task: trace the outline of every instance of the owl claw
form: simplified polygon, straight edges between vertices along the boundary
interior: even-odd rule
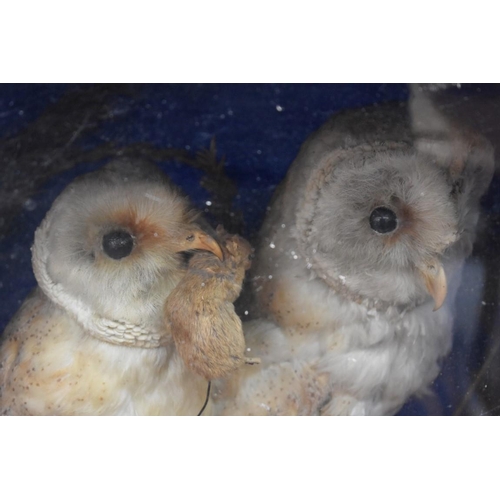
[[[245,364],[252,365],[260,364],[261,363],[261,359],[259,358],[253,358],[245,357],[244,360]]]

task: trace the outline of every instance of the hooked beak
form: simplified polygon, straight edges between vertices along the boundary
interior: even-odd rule
[[[199,229],[195,229],[192,231],[190,231],[189,235],[186,237],[184,242],[180,251],[199,250],[203,250],[211,252],[215,255],[222,261],[224,260],[222,250],[220,246],[216,241],[216,240],[203,231]]]
[[[425,283],[427,290],[434,300],[434,311],[437,311],[443,304],[447,294],[447,282],[445,273],[442,264],[435,258],[431,258],[424,263],[422,267],[419,267],[419,272]]]

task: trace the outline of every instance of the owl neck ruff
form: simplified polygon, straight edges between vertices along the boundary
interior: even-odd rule
[[[161,335],[157,332],[149,330],[143,325],[105,318],[93,312],[89,306],[68,293],[60,283],[55,283],[50,277],[47,271],[47,260],[48,256],[47,239],[50,224],[47,216],[35,233],[35,243],[32,249],[32,260],[34,273],[40,287],[50,300],[65,310],[91,335],[99,340],[116,345],[145,348],[156,348],[160,346]]]
[[[309,178],[304,190],[304,194],[297,207],[296,221],[298,248],[301,255],[305,260],[308,268],[315,272],[318,277],[342,296],[365,307],[369,310],[376,310],[384,313],[390,310],[399,314],[409,312],[425,301],[415,302],[409,304],[397,305],[383,300],[366,297],[350,290],[346,284],[341,272],[332,271],[331,264],[327,258],[319,252],[315,251],[312,241],[313,229],[313,222],[316,216],[318,203],[321,190],[337,165],[341,162],[351,159],[359,159],[363,161],[379,152],[393,152],[402,151],[408,148],[408,144],[401,142],[389,142],[374,144],[363,144],[346,149],[337,149],[331,153],[324,156]]]

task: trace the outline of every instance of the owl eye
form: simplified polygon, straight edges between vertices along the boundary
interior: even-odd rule
[[[128,256],[132,252],[134,241],[132,235],[126,231],[116,230],[103,235],[102,245],[104,252],[112,259],[118,260]]]
[[[375,232],[383,234],[391,232],[396,229],[398,224],[398,220],[396,214],[390,209],[386,207],[376,207],[372,212],[370,216],[370,226]]]

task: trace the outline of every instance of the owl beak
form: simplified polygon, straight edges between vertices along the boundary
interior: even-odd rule
[[[199,250],[203,250],[208,251],[212,253],[216,256],[222,261],[224,260],[222,250],[220,246],[216,241],[216,240],[203,231],[199,229],[195,229],[192,231],[190,231],[188,235],[183,242],[182,247],[179,251]]]
[[[419,272],[423,279],[426,286],[427,290],[434,300],[434,311],[437,311],[444,303],[447,293],[447,282],[445,273],[442,265],[435,257],[425,262],[423,266],[419,268]]]

